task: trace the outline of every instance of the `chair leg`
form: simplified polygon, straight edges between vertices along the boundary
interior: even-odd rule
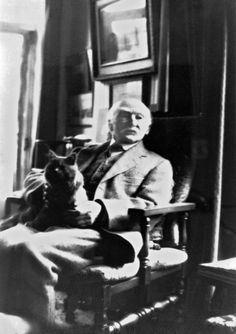
[[[163,312],[167,307],[177,302],[178,298],[177,296],[170,296],[170,297],[162,301],[156,302],[149,306],[141,308],[134,313],[131,313],[127,315],[118,321],[115,321],[111,322],[107,328],[105,333],[108,333],[113,334],[122,332],[122,330],[125,330],[125,334],[130,328],[131,332],[141,321],[149,319],[149,323],[151,321],[151,317],[155,315],[155,314],[159,312]]]
[[[110,305],[110,299],[111,301],[110,294],[110,286],[106,285],[100,285],[94,287],[94,295],[93,293],[94,299],[95,319],[95,333],[97,334],[106,333],[107,329],[106,325],[108,320],[107,315],[107,311]]]
[[[65,320],[70,323],[73,323],[74,321],[74,316],[73,312],[75,305],[75,300],[71,301],[71,299],[68,295],[66,299],[65,297],[64,304],[64,308],[66,316]]]
[[[99,285],[95,284],[92,288],[91,286],[89,293],[92,297],[89,303],[94,311],[94,324],[91,329],[93,334],[99,334],[106,333],[107,329],[106,325],[108,320],[107,317],[107,311],[110,305],[110,287],[105,285]],[[78,297],[78,293],[73,295],[71,293],[65,301],[66,321],[70,323],[75,323],[75,311],[79,304],[80,297],[83,299],[82,295]],[[83,301],[82,304],[83,306]]]

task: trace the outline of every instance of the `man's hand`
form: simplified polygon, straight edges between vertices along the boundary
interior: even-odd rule
[[[101,206],[99,203],[92,201],[88,201],[84,203],[79,207],[80,211],[76,210],[71,210],[65,213],[64,216],[64,220],[66,224],[72,227],[84,228],[91,227],[95,221],[101,211]]]

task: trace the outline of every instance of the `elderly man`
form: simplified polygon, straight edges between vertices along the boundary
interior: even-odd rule
[[[108,119],[111,136],[111,140],[101,145],[94,145],[80,151],[77,160],[78,166],[84,177],[85,187],[89,201],[80,208],[80,212],[74,210],[65,219],[74,227],[40,233],[36,233],[26,226],[20,224],[0,233],[0,258],[1,264],[0,285],[1,300],[0,311],[31,317],[49,326],[53,323],[55,287],[59,276],[80,270],[93,263],[95,255],[103,256],[105,262],[123,263],[132,261],[141,249],[142,244],[139,232],[131,232],[131,240],[125,231],[130,231],[134,228],[128,218],[127,212],[130,207],[142,208],[169,203],[172,194],[173,180],[172,168],[169,161],[145,148],[142,141],[145,135],[149,132],[151,124],[151,114],[148,108],[140,101],[132,98],[127,98],[114,104],[110,110]],[[41,170],[28,174],[26,185],[26,196],[31,193],[34,185],[40,185]]]

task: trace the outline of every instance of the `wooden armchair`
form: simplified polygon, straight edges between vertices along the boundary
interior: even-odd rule
[[[129,263],[118,268],[114,268],[103,265],[95,265],[87,268],[80,273],[73,276],[59,284],[58,290],[66,292],[65,306],[66,320],[71,323],[78,323],[78,329],[82,327],[83,333],[117,333],[128,327],[132,327],[141,321],[163,310],[169,305],[177,303],[183,294],[185,274],[184,268],[187,260],[186,247],[187,237],[186,228],[186,224],[189,217],[189,212],[195,208],[195,204],[191,203],[176,203],[163,207],[157,207],[145,210],[135,209],[129,209],[130,219],[135,220],[139,225],[143,240],[143,247],[139,257],[140,265],[136,263]],[[171,216],[175,226],[175,231],[178,226],[179,234],[175,241],[175,248],[165,247],[158,250],[150,249],[149,236],[150,220],[160,216],[161,215]]]

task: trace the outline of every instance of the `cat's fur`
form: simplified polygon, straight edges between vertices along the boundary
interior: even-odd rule
[[[67,212],[71,210],[78,209],[78,203],[87,200],[86,190],[83,187],[83,177],[78,168],[76,161],[76,154],[72,154],[66,157],[57,156],[54,152],[51,151],[49,161],[44,170],[45,183],[43,193],[43,206],[33,219],[28,220],[27,225],[39,231],[44,231],[53,226],[60,226],[60,227],[68,225],[68,224],[64,219]]]

